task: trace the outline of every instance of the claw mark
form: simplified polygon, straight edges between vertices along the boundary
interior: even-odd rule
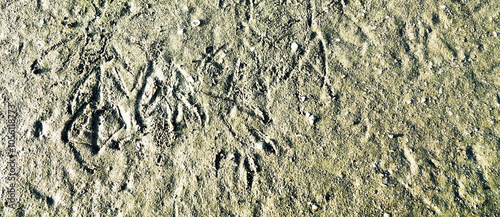
[[[246,171],[247,179],[247,189],[251,189],[253,184],[254,178],[254,171],[251,170],[250,165],[248,158],[245,158],[244,163],[244,167]]]
[[[218,172],[218,171],[220,168],[220,162],[224,157],[225,159],[225,151],[223,150],[221,150],[216,156],[214,164],[215,165],[216,173],[216,177]]]
[[[35,60],[30,67],[30,68],[33,73],[38,64],[38,60],[36,58]]]
[[[54,203],[54,199],[52,197],[43,195],[42,193],[33,187],[31,183],[28,183],[29,187],[29,191],[34,195],[37,200],[41,200],[43,201],[50,206],[52,206]]]
[[[41,121],[39,120],[37,120],[34,125],[34,130],[33,135],[38,138],[39,136],[40,138],[41,133],[43,130],[43,126]]]
[[[20,42],[18,49],[18,57],[22,51],[22,50],[24,47],[24,43],[22,42]]]
[[[253,159],[248,155],[244,160],[243,164],[246,172],[247,189],[251,189],[255,181],[255,177],[257,174],[257,167]]]

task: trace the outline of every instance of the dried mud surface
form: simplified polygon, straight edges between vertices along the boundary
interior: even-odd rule
[[[6,107],[0,111],[1,136],[7,135],[7,103],[18,105],[19,116],[16,129],[19,176],[17,182],[17,209],[9,208],[6,200],[8,151],[4,141],[0,149],[2,216],[402,216],[410,215],[467,216],[498,216],[500,212],[500,56],[500,3],[496,1],[427,1],[287,0],[275,1],[247,0],[183,1],[105,0],[33,1],[0,1],[0,103]]]

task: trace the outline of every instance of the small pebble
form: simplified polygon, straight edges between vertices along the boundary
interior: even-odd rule
[[[309,114],[308,118],[309,116],[309,123],[312,125],[314,125],[317,120],[317,117],[311,114]],[[307,117],[307,114],[306,115]]]
[[[298,44],[296,44],[295,42],[291,44],[291,48],[293,52],[297,51],[298,49]]]
[[[184,31],[183,29],[179,29],[177,32],[177,35],[183,35]]]
[[[201,23],[201,21],[197,19],[193,20],[192,19],[191,24],[194,28],[195,27],[199,26]]]
[[[264,150],[266,146],[266,143],[263,141],[259,141],[261,142],[257,142],[254,146],[255,149],[260,150]]]
[[[312,204],[312,206],[311,207],[313,212],[315,212],[319,210],[319,208],[316,204]]]
[[[498,36],[496,31],[493,32],[494,37],[497,37]]]

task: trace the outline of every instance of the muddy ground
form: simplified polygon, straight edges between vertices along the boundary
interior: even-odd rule
[[[422,1],[292,0],[270,1],[255,0],[181,1],[62,0],[12,1],[0,1],[0,71],[1,134],[4,139],[0,151],[1,216],[407,216],[498,216],[500,212],[500,37],[500,3],[496,1]],[[9,146],[9,134],[15,135],[15,145]]]

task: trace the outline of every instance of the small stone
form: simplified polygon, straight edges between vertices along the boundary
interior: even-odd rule
[[[177,35],[183,35],[184,31],[184,29],[180,29],[177,31]]]
[[[199,26],[201,23],[201,21],[197,19],[193,20],[192,19],[191,24],[194,28],[195,27]]]
[[[303,102],[307,99],[305,98],[307,97],[303,96],[299,99]]]
[[[312,204],[311,208],[313,212],[315,212],[319,210],[319,208],[316,204]]]
[[[308,117],[309,117],[309,123],[312,125],[314,125],[317,120],[317,117],[313,115],[310,114]]]
[[[293,52],[297,51],[299,46],[298,47],[298,43],[297,45],[295,42],[291,44],[291,48]]]
[[[257,142],[254,146],[255,149],[259,150],[263,150],[265,149],[267,144],[265,143],[267,142],[261,141],[259,142]]]
[[[494,37],[498,37],[498,35],[496,31],[493,31],[493,33]]]

